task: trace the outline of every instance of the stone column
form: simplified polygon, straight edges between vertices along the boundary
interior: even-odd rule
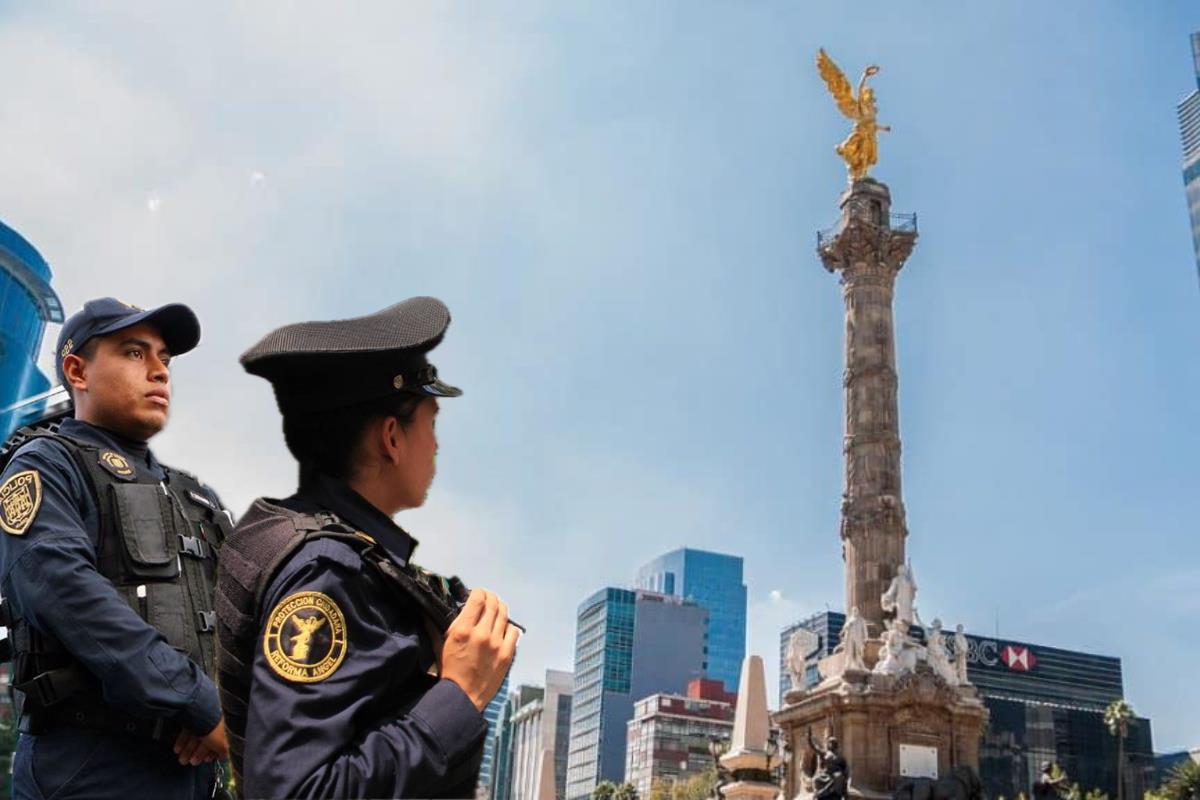
[[[841,528],[846,580],[846,612],[857,606],[868,624],[870,636],[879,636],[884,618],[879,599],[905,558],[906,521],[901,493],[900,445],[892,304],[895,277],[911,253],[917,237],[915,216],[891,218],[890,195],[886,185],[867,177],[853,182],[840,198],[842,217],[835,229],[818,235],[818,252],[827,271],[840,273],[845,303],[845,368],[843,378],[846,410],[844,444],[845,472]]]

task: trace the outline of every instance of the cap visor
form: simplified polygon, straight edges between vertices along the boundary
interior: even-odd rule
[[[181,304],[169,304],[123,318],[97,331],[92,335],[104,335],[128,328],[143,322],[149,322],[157,327],[171,355],[177,356],[194,349],[200,338],[200,327],[198,319],[194,313],[188,306]]]
[[[435,379],[433,383],[419,386],[414,389],[420,393],[436,397],[457,397],[462,395],[462,390],[458,388],[445,383],[439,379]]]

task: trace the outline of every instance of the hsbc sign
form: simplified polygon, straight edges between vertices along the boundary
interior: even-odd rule
[[[1001,650],[1000,655],[1002,660],[1010,669],[1023,672],[1030,671],[1036,663],[1036,659],[1032,651],[1025,647],[1009,645]]]
[[[1033,670],[1037,663],[1037,659],[1033,651],[1028,647],[1008,644],[1004,645],[994,640],[980,639],[967,637],[968,648],[967,663],[990,668],[1002,666],[1014,671],[1027,672]],[[952,636],[947,636],[948,651],[953,655],[954,649]]]

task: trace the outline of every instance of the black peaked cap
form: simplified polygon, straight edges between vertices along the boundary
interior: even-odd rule
[[[440,343],[451,318],[448,309],[440,300],[430,297],[413,297],[370,315],[343,320],[300,322],[274,329],[238,359],[248,373],[266,378],[273,385],[280,410],[285,414],[327,411],[403,392],[436,397],[457,397],[462,391],[439,380],[434,366],[427,361],[426,354]]]

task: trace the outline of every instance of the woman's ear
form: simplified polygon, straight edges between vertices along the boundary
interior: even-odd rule
[[[400,463],[404,453],[405,438],[404,432],[395,416],[384,417],[381,427],[380,436],[382,446],[387,462],[394,465]]]

